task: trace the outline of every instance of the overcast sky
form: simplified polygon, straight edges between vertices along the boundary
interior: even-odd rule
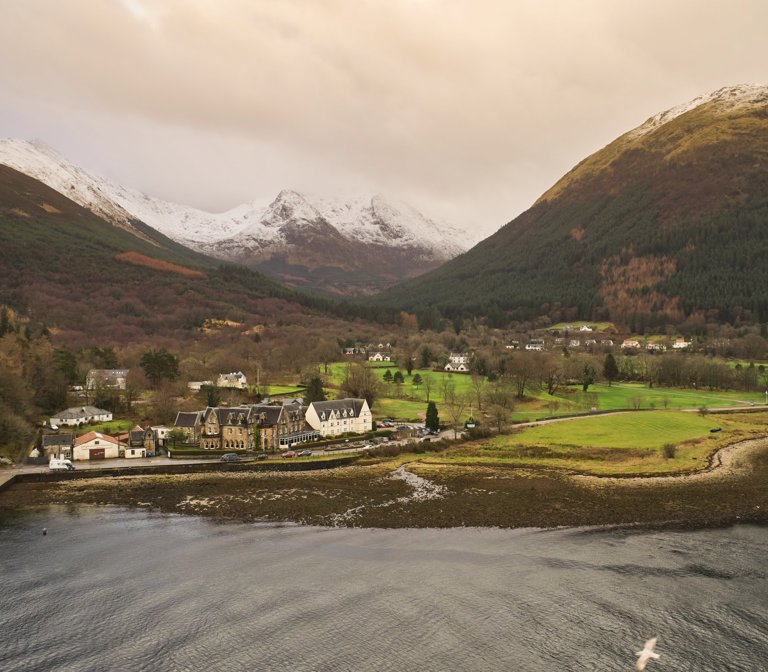
[[[323,194],[378,191],[405,199],[425,212],[486,236],[519,214],[577,162],[656,113],[726,85],[768,82],[768,2],[761,0],[0,0],[0,136],[42,140],[80,166],[165,199],[220,212],[245,201],[269,201],[283,187]]]

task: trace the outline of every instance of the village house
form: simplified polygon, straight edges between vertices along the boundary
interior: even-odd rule
[[[91,369],[86,376],[86,387],[89,391],[101,387],[109,389],[125,390],[127,385],[127,379],[130,369]]]
[[[635,339],[625,339],[621,345],[621,349],[628,349],[633,348],[635,349],[640,348],[640,342]]]
[[[517,340],[513,340],[504,346],[506,350],[515,350],[519,349],[520,345],[519,341]]]
[[[372,427],[372,415],[366,399],[359,399],[347,398],[333,401],[311,402],[307,408],[305,414],[306,422],[323,437],[339,435],[349,433],[355,433],[359,434],[371,431]]]
[[[470,371],[469,362],[470,357],[468,353],[460,353],[452,352],[449,357],[449,360],[443,369],[447,372],[455,372],[466,373]]]
[[[43,435],[42,440],[42,454],[47,460],[52,456],[58,458],[67,458],[71,459],[75,436],[71,433],[59,433]]]
[[[683,338],[676,338],[674,344],[673,342],[672,348],[676,350],[680,350],[687,349],[692,343],[688,342]]]
[[[545,343],[543,339],[532,338],[525,346],[525,350],[530,351],[543,351],[545,348]]]
[[[253,450],[254,444],[253,432],[259,416],[254,411],[252,406],[240,406],[238,407],[207,407],[200,417],[201,428],[199,442],[200,448],[208,450]]]
[[[174,424],[174,428],[178,430],[184,434],[187,443],[195,445],[199,445],[202,424],[201,419],[202,411],[187,412],[181,411],[177,413]]]
[[[657,342],[649,342],[646,347],[647,351],[654,352],[664,352],[668,349],[665,344]]]
[[[388,353],[379,351],[368,356],[368,361],[376,362],[387,361],[391,361],[391,357]]]
[[[207,380],[202,381],[190,381],[186,384],[189,390],[195,392],[199,392],[204,386],[208,386],[213,387],[213,381]]]
[[[50,425],[55,428],[57,426],[79,426],[93,422],[107,422],[113,420],[113,414],[109,411],[92,406],[84,406],[80,407],[72,407],[58,413],[50,418]]]
[[[216,386],[218,387],[240,389],[247,389],[247,380],[245,375],[241,371],[223,374],[219,374],[216,381]]]
[[[148,453],[156,454],[161,448],[165,448],[171,428],[163,425],[149,427],[145,430],[143,444]]]
[[[307,424],[305,418],[305,410],[300,403],[285,403],[278,406],[274,405],[260,404],[253,407],[259,415],[258,428],[260,449],[265,452],[275,452],[298,444],[316,440],[320,438],[320,433]]]
[[[75,439],[72,456],[72,460],[91,460],[119,458],[121,445],[117,439],[111,436],[94,431],[91,431]]]
[[[290,403],[277,405],[259,404],[234,407],[208,407],[204,411],[190,412],[178,412],[175,427],[183,432],[187,438],[187,442],[207,450],[257,450],[267,452],[274,452],[296,444],[319,439],[320,433],[307,425],[304,416],[304,410],[300,402],[294,400]]]

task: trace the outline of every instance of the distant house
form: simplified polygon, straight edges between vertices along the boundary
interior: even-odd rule
[[[606,347],[613,347],[615,342],[611,339],[604,339],[600,341],[601,346]]]
[[[525,346],[525,350],[530,351],[543,351],[545,348],[545,343],[543,339],[532,338]]]
[[[453,372],[466,373],[470,371],[469,360],[470,358],[469,353],[464,353],[452,352],[449,357],[449,360],[443,369],[447,372]]]
[[[50,424],[53,426],[80,426],[92,422],[107,422],[113,419],[112,412],[92,406],[83,406],[81,407],[72,407],[58,413],[50,418]]]
[[[75,437],[73,433],[59,433],[43,435],[42,440],[42,449],[43,455],[46,459],[52,456],[59,458],[71,458]]]
[[[101,387],[111,389],[125,390],[127,385],[127,377],[130,369],[91,369],[86,376],[86,387],[89,391]]]
[[[331,401],[313,402],[307,407],[305,417],[307,423],[323,437],[351,433],[364,433],[372,430],[372,415],[366,399],[361,399],[349,398]]]
[[[593,327],[586,325],[582,325],[579,329],[580,332],[588,333],[593,331]]]
[[[391,361],[391,355],[385,352],[378,351],[373,354],[368,356],[368,361],[378,362],[385,361]]]
[[[188,389],[195,392],[199,392],[203,386],[212,386],[214,385],[213,381],[206,380],[204,381],[189,381],[187,384]]]
[[[621,347],[623,349],[628,349],[633,348],[635,349],[640,348],[640,342],[635,339],[626,339],[622,342]]]
[[[569,343],[569,347],[573,348],[577,348],[581,346],[581,343],[580,339],[570,339]]]
[[[235,372],[224,374],[219,374],[216,382],[216,386],[219,387],[239,389],[247,389],[247,380],[245,375],[240,371]]]
[[[667,346],[665,344],[657,342],[649,342],[646,347],[647,351],[654,352],[664,352],[667,350]]]
[[[506,346],[505,344],[505,349],[511,350],[515,350],[519,349],[520,345],[519,341],[517,340],[511,340]]]
[[[687,349],[692,343],[688,342],[683,338],[677,338],[671,347],[676,350],[680,350]]]
[[[110,459],[119,457],[120,443],[113,437],[99,432],[91,431],[75,439],[72,458],[74,460],[87,460]]]

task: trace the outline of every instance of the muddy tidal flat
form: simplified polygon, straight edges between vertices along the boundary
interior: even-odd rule
[[[768,520],[768,440],[750,440],[725,448],[706,472],[685,476],[633,478],[603,478],[543,470],[498,467],[474,467],[422,464],[418,460],[363,463],[335,469],[304,472],[254,472],[114,477],[44,483],[19,483],[0,494],[0,508],[16,508],[47,504],[89,504],[140,507],[156,511],[240,521],[285,521],[322,526],[392,528],[482,526],[507,527],[547,527],[598,525],[661,525],[701,527],[735,522]]]

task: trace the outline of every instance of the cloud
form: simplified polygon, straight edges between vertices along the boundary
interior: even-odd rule
[[[226,198],[250,199],[257,183],[259,192],[283,187],[335,189],[361,185],[414,198],[419,206],[490,231],[519,213],[575,163],[652,114],[722,85],[761,80],[767,7],[762,1],[617,3],[609,0],[515,0],[409,0],[232,0],[216,3],[199,0],[37,0],[5,0],[0,36],[0,90],[7,92],[0,122],[45,139],[77,161],[79,155],[112,169],[126,182],[205,207],[219,207]],[[89,139],[88,128],[98,128],[98,148]],[[59,118],[46,118],[45,110],[58,110]],[[199,157],[191,169],[189,155]]]

